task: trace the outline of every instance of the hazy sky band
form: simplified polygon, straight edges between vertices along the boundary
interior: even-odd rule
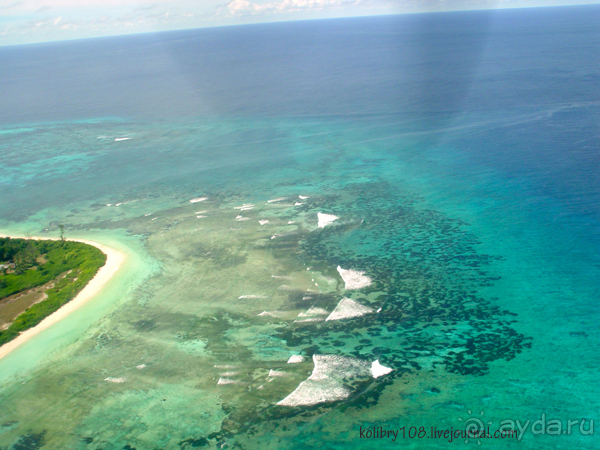
[[[159,31],[252,23],[310,19],[440,11],[552,6],[600,3],[599,0],[369,0],[166,0],[0,0],[0,45],[8,45]]]

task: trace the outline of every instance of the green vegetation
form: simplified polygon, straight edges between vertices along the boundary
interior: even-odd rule
[[[15,319],[9,328],[0,332],[0,346],[16,337],[19,333],[36,325],[76,296],[106,262],[106,255],[94,246],[82,243],[62,240],[56,241],[0,238],[0,296],[0,300],[11,295],[37,287],[55,279],[60,275],[66,273],[65,277],[61,279],[50,289],[46,291],[48,299],[33,305]]]

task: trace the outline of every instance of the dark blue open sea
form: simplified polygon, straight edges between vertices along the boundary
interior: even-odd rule
[[[276,450],[389,448],[592,449],[600,448],[600,54],[600,6],[588,6],[352,18],[203,29],[0,48],[0,233],[56,237],[62,223],[69,238],[89,238],[128,254],[126,264],[93,300],[0,360],[0,449],[140,450],[209,448]],[[465,428],[486,433],[464,435]]]

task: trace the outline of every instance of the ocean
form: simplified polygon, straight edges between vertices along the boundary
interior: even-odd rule
[[[178,449],[201,448],[272,449],[452,448],[464,446],[510,449],[598,448],[600,309],[600,6],[589,6],[441,13],[318,20],[190,30],[7,47],[0,47],[0,233],[57,237],[62,223],[67,237],[92,239],[128,254],[127,263],[96,298],[0,360],[0,449]]]

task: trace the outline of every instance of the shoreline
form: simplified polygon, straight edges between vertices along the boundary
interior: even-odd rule
[[[106,255],[106,263],[100,268],[96,274],[78,294],[70,301],[56,311],[45,318],[37,325],[29,329],[24,331],[16,338],[0,347],[0,360],[12,351],[20,346],[39,333],[53,325],[73,312],[93,298],[112,277],[118,270],[126,259],[126,254],[96,242],[85,239],[65,239],[71,241],[85,243],[96,247]],[[53,240],[59,240],[59,238],[32,236],[31,237],[0,234],[0,237],[8,237],[12,239]]]

